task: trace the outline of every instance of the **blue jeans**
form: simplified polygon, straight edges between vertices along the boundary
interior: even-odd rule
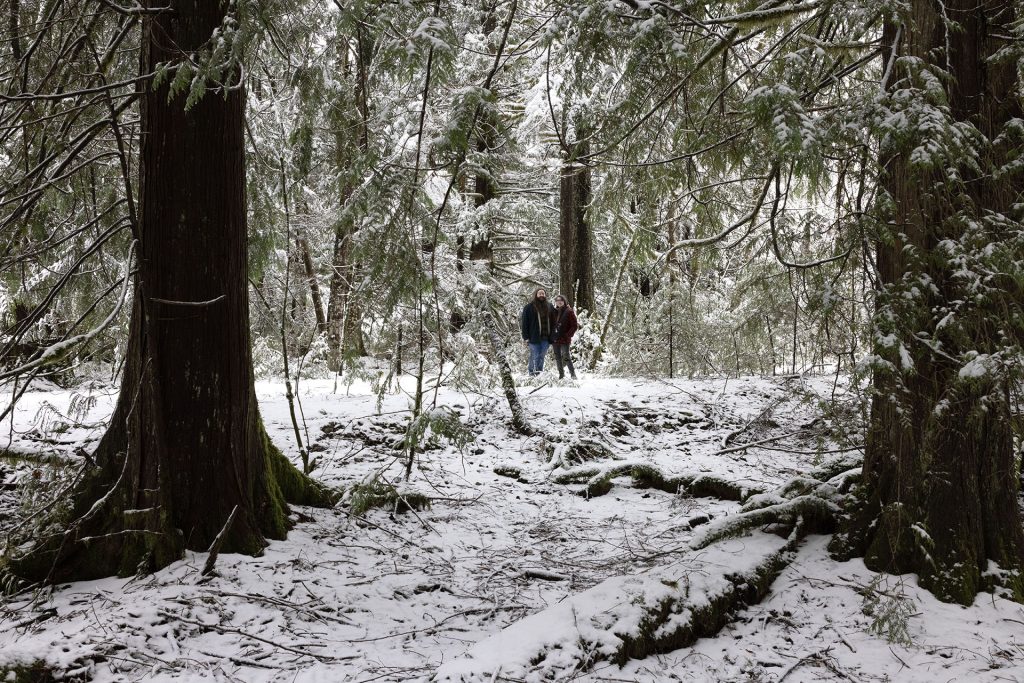
[[[534,376],[540,373],[543,369],[545,357],[549,347],[550,342],[547,340],[543,340],[537,343],[528,343],[529,353],[528,372],[530,376]]]

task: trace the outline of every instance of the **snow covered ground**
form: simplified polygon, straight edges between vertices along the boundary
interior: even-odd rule
[[[512,433],[502,396],[441,388],[436,404],[453,408],[477,437],[461,449],[442,438],[427,443],[406,483],[399,443],[409,418],[411,378],[381,400],[365,382],[333,390],[332,380],[302,381],[299,393],[321,480],[346,487],[376,475],[405,494],[416,492],[433,499],[429,509],[403,513],[377,508],[358,518],[346,502],[332,510],[300,509],[302,517],[286,541],[272,543],[261,558],[222,554],[214,577],[199,576],[206,555],[196,552],[152,576],[64,584],[53,591],[20,594],[0,604],[0,666],[44,660],[69,680],[124,681],[427,681],[444,665],[455,671],[473,647],[485,652],[500,631],[534,614],[508,635],[569,644],[580,636],[556,609],[606,581],[653,572],[699,575],[709,569],[685,549],[694,532],[688,522],[699,514],[719,518],[739,510],[739,503],[638,488],[627,478],[615,479],[608,494],[588,499],[578,494],[584,486],[555,484],[551,456],[571,457],[573,444],[603,444],[608,449],[593,466],[625,461],[649,463],[670,474],[713,474],[753,489],[769,489],[857,441],[857,419],[851,414],[822,416],[817,400],[845,390],[830,377],[667,380],[586,377],[578,383],[524,382],[519,391],[539,436],[525,438]],[[605,663],[560,678],[594,681],[1024,681],[1024,606],[982,594],[969,609],[936,602],[909,577],[876,576],[859,561],[836,563],[827,555],[825,538],[811,537],[763,603],[745,609],[717,636],[676,651],[616,665]],[[18,508],[60,467],[39,462],[42,455],[73,457],[77,448],[90,449],[115,398],[112,388],[51,389],[27,393],[11,422],[0,423],[0,447],[21,455],[1,459],[0,533],[23,517]],[[265,422],[274,441],[297,462],[298,454],[281,383],[263,382],[256,386]],[[729,541],[714,561],[742,563],[752,550],[742,541]]]

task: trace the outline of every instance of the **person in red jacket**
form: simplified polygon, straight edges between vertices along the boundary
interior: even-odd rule
[[[560,378],[564,378],[564,366],[567,366],[572,380],[576,379],[575,369],[570,354],[570,348],[572,337],[578,329],[578,321],[573,309],[568,305],[564,296],[558,295],[554,298],[555,306],[553,344],[553,348]]]

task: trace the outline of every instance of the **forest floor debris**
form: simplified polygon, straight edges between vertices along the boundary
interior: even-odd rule
[[[850,421],[822,419],[815,397],[831,395],[833,378],[664,381],[588,377],[574,387],[548,385],[520,395],[535,435],[514,432],[503,396],[442,388],[437,404],[456,410],[477,437],[460,449],[444,438],[423,438],[417,444],[412,482],[402,481],[409,400],[407,393],[385,394],[379,409],[370,386],[356,383],[333,394],[331,380],[302,381],[300,395],[319,466],[313,473],[329,483],[350,488],[373,481],[429,498],[429,504],[398,515],[395,504],[353,512],[346,502],[331,510],[296,509],[307,520],[257,558],[221,553],[210,576],[202,576],[206,553],[194,553],[152,576],[82,582],[17,595],[0,602],[0,667],[45,665],[64,680],[425,681],[502,632],[509,639],[552,606],[578,604],[599,586],[671,572],[707,521],[739,514],[743,503],[676,493],[634,476],[644,466],[669,482],[704,475],[752,492],[769,491],[799,475],[842,474],[861,437]],[[968,609],[936,602],[909,577],[878,577],[857,561],[837,563],[827,557],[825,537],[811,536],[762,603],[744,609],[719,634],[672,652],[560,674],[560,680],[617,681],[1024,681],[1024,607],[984,594]],[[112,388],[89,388],[91,409],[78,420],[88,427],[49,419],[51,410],[66,416],[82,391],[50,389],[27,394],[11,423],[1,425],[8,454],[0,459],[0,533],[19,522],[55,474],[72,472],[76,458],[94,442],[116,395]],[[268,432],[290,457],[298,461],[281,384],[263,381],[257,387]],[[588,498],[574,494],[581,484],[559,484],[580,459],[551,460],[580,443],[590,444],[580,471],[614,472],[606,495]],[[731,540],[717,550],[719,563],[743,564],[760,538],[784,540],[757,532],[748,540]],[[568,652],[580,636],[579,630],[549,628],[550,638]],[[46,432],[59,424],[59,440]]]

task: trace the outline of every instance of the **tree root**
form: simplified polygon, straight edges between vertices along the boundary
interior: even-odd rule
[[[553,482],[561,484],[586,484],[578,494],[588,498],[606,494],[612,489],[614,477],[630,476],[637,488],[652,488],[673,494],[684,493],[694,497],[707,497],[742,502],[763,492],[759,489],[745,486],[714,475],[701,473],[669,476],[654,466],[644,463],[623,463],[605,467],[590,466],[570,469],[554,477]]]

